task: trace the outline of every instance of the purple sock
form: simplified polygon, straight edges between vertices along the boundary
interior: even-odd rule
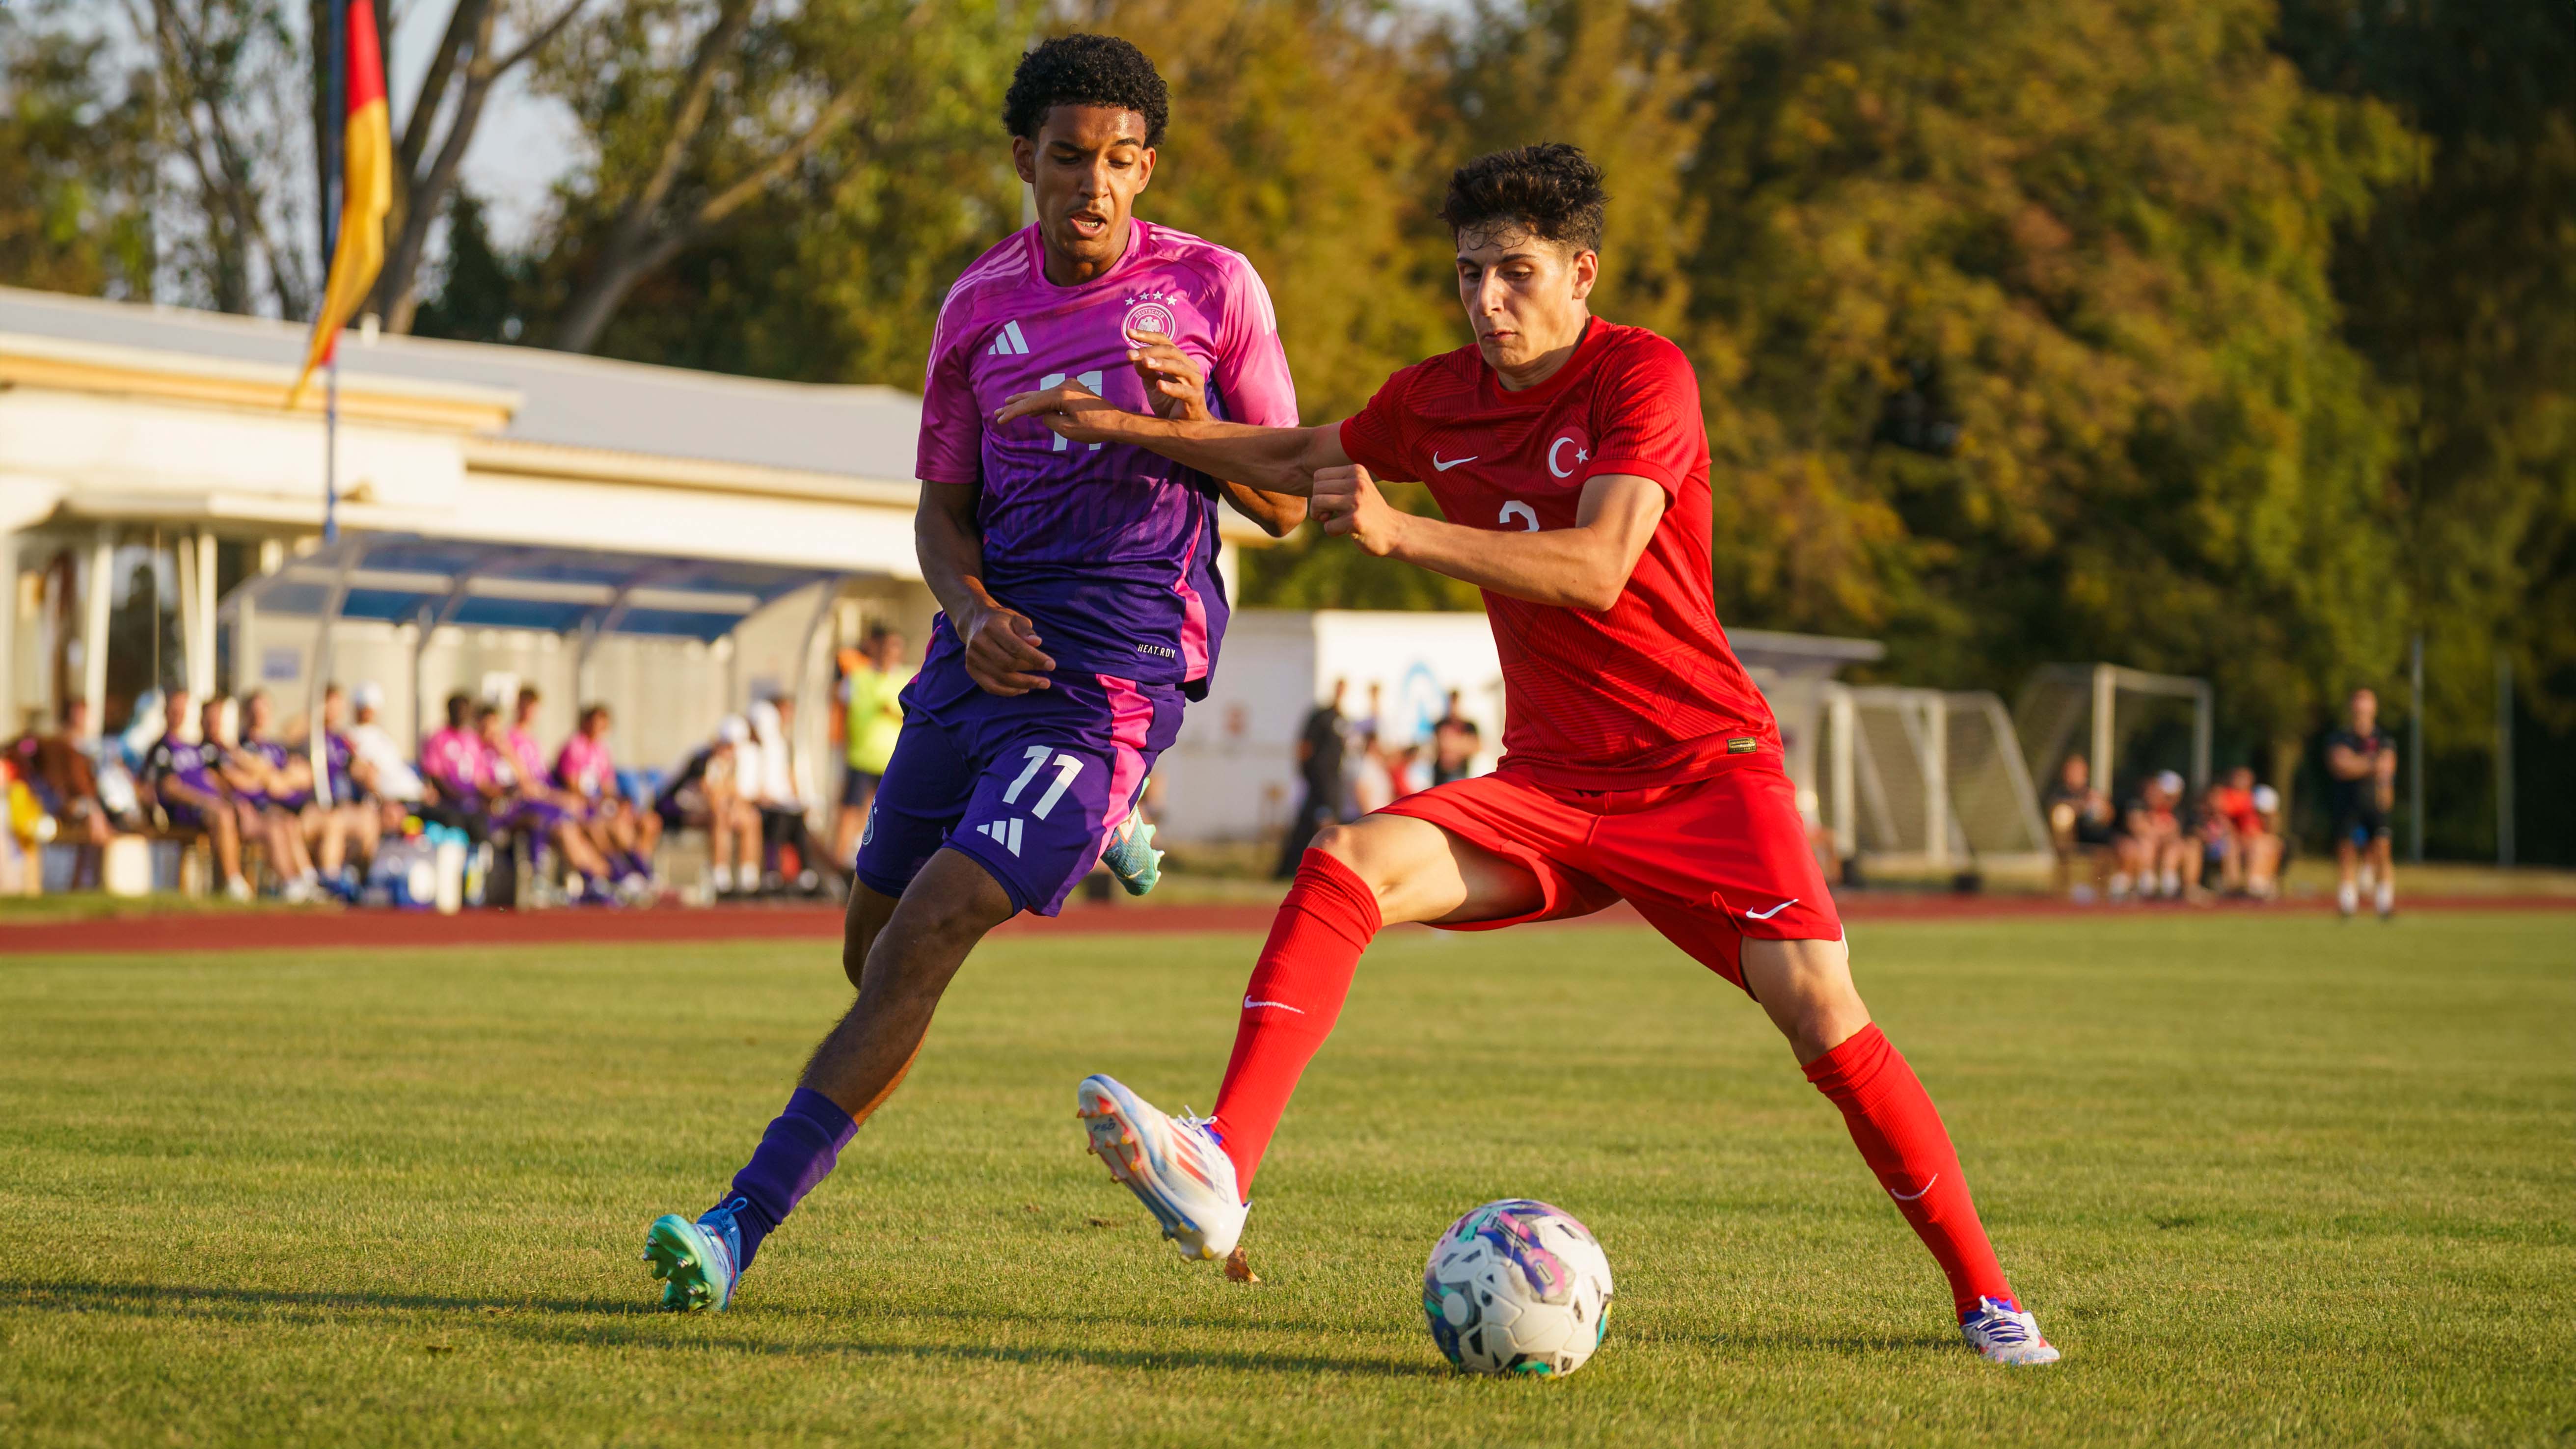
[[[802,1086],[794,1092],[784,1110],[769,1125],[749,1162],[733,1179],[732,1192],[748,1201],[751,1210],[736,1215],[742,1238],[741,1268],[747,1268],[762,1241],[836,1165],[838,1153],[857,1131],[855,1121],[825,1095]]]

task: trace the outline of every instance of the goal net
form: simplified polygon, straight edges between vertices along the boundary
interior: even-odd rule
[[[1949,867],[1982,860],[2000,864],[2046,857],[2048,838],[2013,721],[1996,695],[1984,692],[1949,692],[1898,686],[1836,686],[1825,691],[1825,767],[1820,773],[1818,807],[1842,857],[1866,856],[1879,865]]]
[[[2194,792],[2208,784],[2213,704],[2209,685],[2201,679],[2149,673],[2109,664],[2044,666],[2024,687],[2013,712],[2029,774],[2044,789],[2052,785],[2068,755],[2082,755],[2089,763],[2092,782],[2116,801],[2129,798],[2150,775],[2168,769],[2184,776]]]

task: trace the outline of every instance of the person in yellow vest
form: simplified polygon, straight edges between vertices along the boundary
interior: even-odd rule
[[[835,859],[845,867],[853,856],[879,783],[892,754],[903,723],[902,691],[916,672],[905,661],[905,640],[901,634],[881,627],[871,631],[855,667],[846,673],[842,685],[842,733],[847,767],[834,834]]]

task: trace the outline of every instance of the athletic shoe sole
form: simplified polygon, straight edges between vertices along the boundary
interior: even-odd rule
[[[665,1281],[662,1307],[675,1311],[721,1311],[728,1306],[731,1285],[711,1269],[720,1251],[697,1224],[676,1214],[665,1214],[651,1225],[642,1258],[651,1265],[654,1278]]]

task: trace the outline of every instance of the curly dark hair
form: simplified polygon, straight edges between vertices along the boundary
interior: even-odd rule
[[[1158,147],[1164,135],[1170,106],[1166,84],[1151,62],[1135,45],[1119,37],[1096,34],[1075,34],[1046,39],[1022,56],[1004,100],[1002,120],[1009,135],[1034,139],[1050,108],[1060,104],[1116,106],[1139,114],[1146,122],[1145,146]]]
[[[1550,142],[1480,156],[1453,171],[1439,215],[1456,233],[1479,232],[1501,224],[1523,226],[1536,236],[1578,251],[1599,249],[1607,198],[1599,169],[1574,144]]]

